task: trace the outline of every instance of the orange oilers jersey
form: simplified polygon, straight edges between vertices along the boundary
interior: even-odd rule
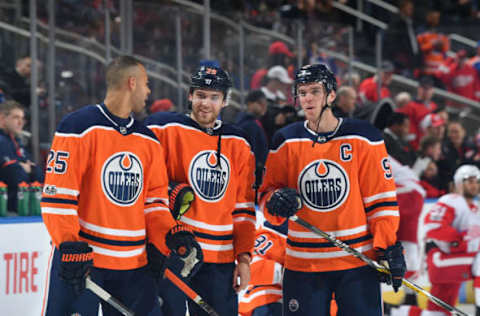
[[[272,229],[270,225],[258,229],[256,235],[254,255],[250,266],[251,272],[251,278],[248,288],[239,297],[239,313],[243,316],[249,315],[252,311],[261,306],[276,302],[281,302],[283,297],[282,292],[283,268],[286,244],[286,235],[280,232],[276,229]]]
[[[313,225],[348,244],[348,245],[372,258],[375,257],[375,248],[386,248],[395,243],[399,220],[399,215],[394,180],[383,140],[378,130],[365,121],[349,119],[340,119],[337,128],[332,132],[318,135],[307,127],[307,122],[294,123],[278,131],[275,135],[267,161],[264,182],[260,190],[263,194],[261,204],[266,220],[277,226],[283,219],[269,214],[264,205],[275,189],[285,187],[295,188],[302,197],[304,207],[296,214]],[[315,272],[351,269],[365,265],[365,263],[294,222],[289,222],[285,264],[285,268],[296,271]]]
[[[164,254],[169,253],[165,243],[165,236],[168,230],[176,224],[169,211],[167,193],[168,180],[162,147],[151,131],[132,119],[121,119],[113,116],[103,104],[94,106],[87,106],[65,117],[60,124],[55,134],[47,162],[44,190],[41,203],[43,219],[55,246],[65,241],[86,241],[93,249],[95,267],[117,270],[135,269],[146,265],[147,261],[145,246],[147,237]]]
[[[254,186],[254,157],[243,131],[231,125],[218,121],[215,128],[205,130],[187,115],[172,113],[156,113],[146,119],[145,123],[155,134],[160,141],[164,148],[169,179],[173,181],[188,183],[193,189],[195,193],[195,199],[187,213],[181,217],[181,221],[193,230],[204,254],[204,261],[212,263],[224,263],[233,262],[238,254],[246,252],[252,253],[255,235]]]

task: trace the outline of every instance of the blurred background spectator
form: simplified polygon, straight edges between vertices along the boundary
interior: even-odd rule
[[[336,99],[334,105],[332,109],[333,113],[336,117],[351,117],[356,107],[357,94],[354,88],[347,86],[341,86],[338,90]]]
[[[22,132],[25,122],[24,107],[12,99],[0,104],[0,181],[4,182],[8,187],[8,211],[13,212],[17,212],[17,197],[18,185],[22,182],[29,183],[35,181],[43,182],[43,171],[33,163],[21,140]]]

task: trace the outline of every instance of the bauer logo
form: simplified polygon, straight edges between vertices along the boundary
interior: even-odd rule
[[[302,171],[299,177],[299,181],[298,185],[302,198],[307,206],[314,211],[325,212],[332,211],[342,204],[348,195],[349,189],[349,180],[347,174],[341,166],[335,162],[328,160],[317,160],[306,166]]]
[[[121,206],[132,206],[136,201],[143,188],[143,169],[139,158],[131,152],[120,152],[109,157],[102,167],[102,188],[105,194],[112,203]]]
[[[223,198],[225,192],[229,182],[230,172],[230,166],[229,162],[225,156],[221,155],[220,162],[218,162],[216,152],[208,150],[209,151],[203,151],[197,154],[191,161],[189,169],[189,179],[197,196],[201,199],[207,202],[215,202]]]

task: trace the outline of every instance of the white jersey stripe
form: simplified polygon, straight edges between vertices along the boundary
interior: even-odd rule
[[[233,230],[233,224],[221,225],[214,225],[205,223],[200,221],[194,220],[185,216],[184,216],[179,220],[189,225],[203,229],[205,229],[213,231],[227,231],[229,232]]]
[[[152,212],[159,211],[163,211],[170,212],[169,208],[165,207],[150,207],[152,208],[148,208],[144,210],[144,214],[148,214]]]
[[[107,235],[117,236],[128,237],[143,237],[147,234],[145,229],[135,230],[131,230],[117,229],[104,227],[89,223],[79,218],[79,225],[89,230],[99,233]]]
[[[113,250],[100,247],[92,245],[88,245],[93,249],[94,253],[97,253],[103,255],[114,257],[124,258],[133,257],[137,256],[141,254],[145,251],[145,247],[143,246],[140,248],[132,250],[124,251]]]
[[[396,197],[396,191],[386,191],[388,192],[383,192],[372,196],[366,197],[363,200],[365,204],[371,203],[372,202],[376,200],[384,199],[385,198]]]
[[[372,215],[367,218],[369,220],[371,220],[378,217],[387,216],[392,216],[399,217],[399,212],[396,210],[386,210],[382,211],[379,211]]]
[[[76,210],[74,209],[58,208],[48,207],[42,207],[41,210],[42,214],[48,214],[67,215],[73,215],[78,216],[78,214]]]
[[[243,208],[248,208],[253,209],[255,206],[253,202],[246,202],[244,203],[236,203],[235,206],[236,209]]]
[[[233,245],[231,244],[221,245],[202,243],[204,242],[198,242],[202,249],[206,250],[215,251],[228,251],[233,250]]]

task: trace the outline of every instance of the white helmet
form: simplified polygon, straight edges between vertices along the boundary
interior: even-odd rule
[[[478,181],[479,179],[480,181],[480,170],[474,165],[461,165],[456,171],[454,177],[454,181],[455,185],[459,185],[459,184],[463,183],[464,180],[466,180],[471,177],[476,177]]]

